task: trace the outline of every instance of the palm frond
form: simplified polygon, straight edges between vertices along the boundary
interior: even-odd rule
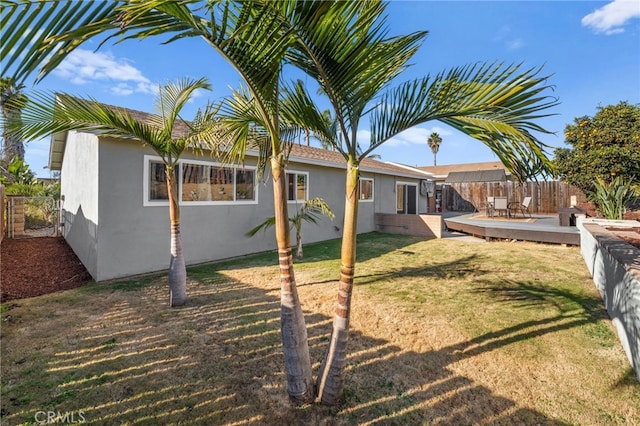
[[[245,234],[246,236],[251,237],[255,236],[258,232],[262,231],[264,232],[271,227],[275,226],[275,217],[269,217],[269,218],[265,220],[265,221],[253,228]]]
[[[388,37],[383,16],[386,5],[380,1],[367,2],[342,2],[330,6],[319,2],[305,2],[299,8],[311,10],[316,13],[300,13],[292,24],[300,35],[299,42],[296,47],[288,56],[289,60],[317,81],[333,106],[340,127],[340,131],[349,151],[355,154],[357,148],[355,138],[359,122],[369,104],[382,88],[389,84],[407,66],[407,62],[420,45],[427,32],[418,32],[402,37]]]
[[[258,175],[262,176],[265,168],[272,153],[272,137],[268,130],[269,117],[265,117],[263,111],[259,109],[254,97],[253,98],[245,86],[241,86],[238,90],[233,90],[232,95],[223,100],[218,116],[219,123],[221,130],[224,134],[227,142],[224,161],[231,163],[242,163],[247,149],[253,149],[258,151]]]
[[[328,118],[324,112],[319,111],[314,101],[301,80],[297,80],[293,86],[289,85],[283,85],[280,109],[282,120],[292,128],[299,130],[303,129],[307,129],[326,146],[334,147],[340,151],[337,141],[338,136],[336,122]]]
[[[92,98],[77,97],[66,94],[34,91],[22,110],[22,120],[14,122],[5,122],[6,128],[11,132],[19,133],[24,139],[36,139],[57,133],[78,130],[100,133],[101,135],[125,138],[135,138],[148,145],[153,149],[169,164],[174,164],[188,145],[196,148],[205,142],[209,146],[214,146],[221,134],[215,119],[216,108],[209,107],[198,114],[195,122],[184,126],[189,130],[184,134],[176,136],[172,134],[173,127],[182,107],[195,90],[207,88],[206,80],[185,80],[167,85],[168,91],[161,90],[159,95],[168,109],[161,110],[164,115],[145,115],[143,119],[128,109],[104,105]]]
[[[323,214],[333,220],[335,216],[331,209],[322,198],[316,197],[308,200],[303,203],[294,216],[289,219],[299,231],[300,228],[303,220],[309,223],[316,224]]]
[[[484,143],[498,155],[518,178],[527,178],[534,170],[551,172],[551,163],[546,154],[546,145],[534,137],[532,132],[551,133],[534,121],[553,114],[544,112],[558,103],[558,99],[541,93],[554,88],[546,83],[550,76],[538,76],[542,68],[533,68],[522,71],[520,64],[505,67],[499,63],[460,67],[439,74],[433,78],[429,77],[405,83],[385,93],[372,111],[371,124],[371,139],[369,148],[362,153],[367,154],[392,137],[409,128],[431,120],[440,121]]]
[[[3,1],[0,16],[0,55],[3,59],[0,75],[14,77],[16,81],[23,82],[34,72],[38,72],[37,79],[41,79],[62,62],[66,55],[91,37],[117,28],[114,22],[118,14],[118,6],[124,3],[119,1],[79,2],[71,0],[65,1]],[[56,38],[61,34],[69,34],[65,39]]]

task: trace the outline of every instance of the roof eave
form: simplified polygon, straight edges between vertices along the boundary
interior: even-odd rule
[[[53,171],[57,171],[61,170],[62,164],[64,158],[64,154],[66,146],[67,134],[69,132],[60,132],[52,135],[51,136],[48,166],[49,169]]]

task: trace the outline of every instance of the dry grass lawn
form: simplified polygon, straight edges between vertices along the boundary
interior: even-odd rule
[[[161,276],[108,284],[92,284],[78,289],[2,304],[1,354],[2,358],[2,425],[34,424],[48,411],[96,425],[227,425],[312,424],[323,425],[506,424],[640,425],[640,385],[636,380],[585,267],[578,248],[524,243],[472,243],[449,240],[420,241],[416,238],[375,234],[360,235],[345,399],[340,407],[291,407],[287,400],[279,333],[279,287],[276,255],[270,254],[189,269],[189,300],[184,308],[167,308],[166,280]],[[305,314],[316,372],[329,336],[336,289],[338,241],[306,246],[306,259],[295,266]]]

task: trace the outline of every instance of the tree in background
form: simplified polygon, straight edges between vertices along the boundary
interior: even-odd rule
[[[5,169],[4,165],[0,165],[0,169],[2,173],[0,176],[0,183],[6,185],[16,184],[21,185],[30,185],[35,183],[35,175],[31,170],[28,164],[24,160],[14,156]]]
[[[437,132],[434,132],[429,136],[428,141],[428,145],[430,148],[433,154],[434,158],[434,166],[436,166],[436,158],[442,139]]]
[[[23,93],[24,85],[16,82],[16,79],[9,77],[2,77],[0,80],[0,105],[3,119],[8,120],[16,121],[20,120],[21,111],[22,105],[26,102],[26,97]],[[20,133],[10,133],[3,127],[2,135],[3,139],[3,147],[0,157],[0,167],[2,171],[2,176],[10,179],[10,176],[6,173],[13,160],[24,161],[24,150],[23,139]]]
[[[626,101],[618,104],[598,108],[598,112],[593,117],[585,116],[575,118],[574,123],[566,126],[565,131],[565,142],[572,148],[556,148],[555,153],[555,164],[560,178],[565,181],[579,188],[588,195],[594,193],[596,177],[600,177],[605,182],[609,184],[617,175],[634,182],[640,181],[640,106],[629,105]]]
[[[556,148],[554,162],[560,178],[582,190],[602,214],[602,191],[609,187],[614,180],[624,185],[633,186],[640,182],[640,106],[621,103],[598,108],[598,112],[592,117],[586,116],[575,118],[573,123],[565,127],[565,142],[572,148]],[[597,188],[597,181],[601,183]]]

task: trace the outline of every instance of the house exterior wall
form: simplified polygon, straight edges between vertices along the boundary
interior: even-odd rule
[[[69,132],[65,149],[65,156],[67,160],[63,162],[61,170],[61,186],[62,208],[61,221],[63,225],[63,234],[69,245],[93,277],[98,276],[98,231],[99,217],[98,202],[99,186],[98,165],[99,149],[98,138],[94,135],[86,133]]]
[[[170,226],[168,205],[145,205],[144,181],[147,177],[144,172],[145,156],[156,156],[152,150],[132,141],[102,138],[99,144],[93,135],[74,135],[68,142],[62,173],[62,193],[66,195],[65,208],[72,224],[66,228],[67,240],[97,282],[168,269],[170,256]],[[274,214],[271,176],[268,169],[265,176],[256,186],[257,202],[210,205],[180,204],[181,230],[185,262],[190,265],[276,249],[273,228],[249,238],[245,233]],[[316,224],[303,223],[303,240],[305,244],[341,237],[344,217],[345,185],[345,169],[292,161],[286,171],[308,173],[308,198],[322,197],[335,213],[334,221],[323,216]],[[360,176],[374,180],[374,200],[359,202],[358,233],[375,231],[375,213],[382,212],[396,214],[395,176],[364,172]],[[182,157],[183,161],[193,160],[216,163],[212,158],[187,152]],[[289,214],[293,214],[303,202],[288,202]],[[419,196],[419,212],[426,206],[426,197]],[[419,179],[402,178],[404,182],[419,183]],[[291,232],[291,245],[295,247],[295,231]],[[251,167],[255,164],[248,158],[245,166]]]
[[[100,179],[99,202],[100,208],[99,247],[99,265],[97,275],[93,276],[96,281],[100,281],[160,270],[168,268],[170,243],[169,238],[170,221],[168,205],[164,206],[143,207],[144,155],[155,154],[150,148],[141,147],[138,143],[129,141],[107,140],[103,139],[100,143],[99,173]]]

